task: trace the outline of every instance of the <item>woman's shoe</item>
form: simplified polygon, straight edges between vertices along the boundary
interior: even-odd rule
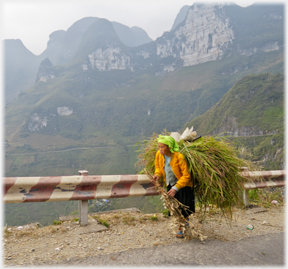
[[[182,232],[183,231],[179,231],[176,235],[177,238],[184,238],[184,236]]]

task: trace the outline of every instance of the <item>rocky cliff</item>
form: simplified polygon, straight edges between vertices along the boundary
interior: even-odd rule
[[[182,66],[191,66],[210,61],[221,60],[224,56],[229,57],[232,52],[247,56],[255,54],[260,51],[269,52],[281,49],[282,44],[282,40],[278,39],[263,39],[261,43],[248,47],[245,45],[241,47],[242,35],[247,36],[244,38],[253,38],[249,29],[243,29],[239,32],[240,23],[244,23],[245,18],[250,11],[235,5],[219,4],[195,4],[188,9],[185,19],[176,26],[174,26],[170,32],[166,32],[151,45],[151,43],[132,50],[124,50],[121,43],[107,44],[105,48],[95,48],[93,52],[87,56],[89,65],[84,68],[97,69],[101,71],[115,69],[121,70],[125,69],[133,71],[144,70],[148,68],[155,68],[155,74],[157,75],[173,71]],[[261,21],[253,23],[283,23],[283,17],[280,10],[272,10],[270,14],[265,11],[260,18],[254,18]],[[233,15],[237,10],[244,14],[241,22],[234,19]],[[266,36],[271,29],[265,27],[262,36]],[[249,18],[251,19],[251,13]]]
[[[157,43],[157,55],[161,58],[172,56],[174,58],[179,58],[183,60],[183,66],[190,66],[209,61],[220,59],[229,46],[229,45],[233,43],[234,33],[229,23],[230,19],[224,14],[223,6],[215,5],[193,5],[189,10],[184,23],[176,28],[174,35],[171,39],[159,39]]]
[[[31,87],[35,81],[40,62],[47,57],[54,66],[71,63],[78,66],[82,71],[94,70],[98,71],[127,70],[131,72],[149,72],[155,75],[163,75],[184,66],[191,66],[206,62],[220,60],[226,57],[230,57],[236,54],[243,56],[252,56],[264,52],[283,51],[284,5],[253,5],[245,8],[232,4],[195,4],[191,6],[184,6],[180,11],[170,31],[165,33],[155,41],[151,40],[145,31],[137,27],[130,28],[117,22],[109,22],[115,34],[114,41],[106,41],[103,37],[91,41],[88,45],[86,41],[89,34],[94,35],[98,33],[88,33],[92,25],[104,19],[94,17],[84,18],[76,22],[66,31],[56,31],[51,34],[46,49],[41,55],[37,56],[31,54],[28,59],[22,60],[22,56],[18,58],[19,48],[14,48],[13,42],[5,42],[5,93],[7,98]],[[227,71],[223,70],[222,75],[230,75],[249,68],[249,66],[245,65]],[[15,70],[21,72],[21,77],[15,80]],[[97,29],[102,33],[105,29]],[[93,49],[88,51],[87,46]],[[26,63],[30,63],[28,69]],[[103,41],[100,46],[99,41]]]
[[[93,24],[102,19],[95,17],[88,17],[80,20],[76,22],[66,31],[61,30],[53,32],[49,37],[49,40],[47,44],[47,48],[41,55],[41,57],[49,58],[55,66],[57,65],[69,62],[75,56],[83,38],[86,32]],[[111,22],[111,25],[114,29],[121,42],[125,45],[129,47],[134,47],[139,46],[152,41],[152,40],[144,30],[138,27],[134,27],[130,28],[122,24],[115,22]]]
[[[49,59],[47,58],[41,62],[40,65],[36,79],[36,82],[40,81],[45,82],[48,80],[53,79],[55,76],[55,74],[53,70],[53,66]]]

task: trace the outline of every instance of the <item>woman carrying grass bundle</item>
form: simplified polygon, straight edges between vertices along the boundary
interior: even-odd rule
[[[193,183],[191,179],[190,173],[187,164],[183,155],[179,152],[179,148],[177,143],[172,136],[165,136],[159,135],[158,140],[158,150],[156,154],[155,161],[155,171],[152,182],[156,180],[163,179],[166,185],[168,195],[174,197],[181,203],[188,207],[188,209],[181,208],[182,214],[187,220],[191,212],[195,212],[195,203]],[[184,238],[182,231],[179,231],[175,237]]]

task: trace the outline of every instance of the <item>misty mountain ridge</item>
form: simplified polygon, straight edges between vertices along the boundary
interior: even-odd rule
[[[188,11],[190,7],[191,6],[186,5],[182,7],[177,15],[171,28],[171,31],[175,29],[178,25],[184,21],[187,15]]]
[[[120,70],[127,69],[134,72],[147,72],[149,69],[157,75],[162,75],[166,73],[171,72],[182,66],[190,66],[211,61],[220,60],[235,54],[246,55],[254,55],[260,52],[278,51],[283,48],[283,33],[277,30],[279,26],[283,28],[283,15],[281,10],[281,6],[269,9],[269,15],[267,14],[268,10],[265,6],[260,6],[253,11],[253,6],[246,9],[241,8],[235,5],[193,5],[187,12],[185,19],[174,30],[165,33],[153,42],[132,48],[126,46],[114,36],[113,40],[104,36],[100,37],[100,33],[107,35],[112,33],[112,26],[107,25],[112,23],[107,20],[105,24],[102,19],[90,25],[83,37],[82,42],[74,56],[83,55],[82,59],[78,58],[80,64],[85,64],[85,68],[92,69],[96,68],[101,71],[110,70]],[[269,36],[263,32],[263,28],[269,33]],[[77,64],[75,58],[72,65]],[[259,16],[258,13],[259,7],[261,11]],[[84,43],[86,47],[81,48]],[[236,16],[239,12],[241,16]],[[88,45],[90,50],[86,50]],[[87,41],[92,38],[93,36],[93,40]]]
[[[86,30],[98,21],[105,20],[100,18],[94,17],[87,17],[75,22],[72,26],[68,28],[66,32],[61,31],[61,35],[58,31],[54,32],[49,36],[49,40],[47,44],[47,49],[41,54],[42,58],[51,58],[51,62],[55,65],[66,63],[74,57],[83,38],[85,34]],[[127,46],[132,47],[141,45],[147,43],[151,42],[152,40],[147,34],[144,30],[138,27],[132,27],[130,28],[122,24],[115,22],[111,22],[116,34],[122,43]],[[54,50],[56,46],[57,50]]]
[[[65,31],[63,30],[58,30],[50,34],[45,51],[38,56],[29,51],[19,39],[13,40],[14,39],[4,40],[4,48],[5,60],[4,64],[5,68],[5,97],[8,102],[17,96],[20,92],[28,89],[33,85],[34,85],[40,63],[48,57],[51,62],[54,65],[64,64],[70,61],[75,55],[77,51],[85,32],[92,24],[101,19],[94,17],[87,17],[77,21]],[[122,24],[115,22],[111,22],[121,42],[125,45],[131,47],[138,46],[153,41],[142,28],[134,26],[130,28]],[[29,63],[29,67],[27,69],[27,63]],[[14,78],[17,77],[17,82]]]
[[[121,61],[123,57],[128,60],[124,66],[130,70],[143,69],[153,69],[155,73],[160,75],[172,71],[181,66],[188,66],[218,59],[237,53],[248,55],[252,55],[260,51],[267,51],[280,50],[283,45],[283,5],[253,5],[246,8],[242,8],[234,4],[220,5],[211,5],[195,4],[190,7],[184,6],[180,11],[175,20],[171,31],[165,33],[153,43],[145,32],[136,27],[131,28],[115,22],[111,22],[122,44],[108,48],[101,53],[107,54],[112,53],[112,57]],[[87,17],[76,22],[66,31],[62,30],[56,31],[51,34],[45,51],[37,57],[31,57],[30,74],[24,78],[19,77],[17,85],[13,85],[14,78],[19,74],[24,67],[18,68],[15,57],[18,53],[16,48],[5,51],[5,66],[14,66],[18,73],[7,68],[5,79],[12,84],[5,87],[5,93],[8,101],[17,93],[27,89],[28,83],[35,80],[40,62],[48,57],[53,65],[68,63],[76,54],[85,32],[92,24],[101,19],[92,17]],[[119,53],[119,48],[123,49],[123,44],[131,48],[130,52],[121,53],[121,57],[117,57]],[[87,62],[94,61],[86,55],[81,61],[88,68]],[[277,30],[277,25],[282,26],[282,33]],[[130,46],[141,46],[136,51]],[[148,44],[142,49],[142,44]],[[186,39],[191,36],[191,41]],[[264,34],[265,30],[269,35]],[[139,66],[139,59],[142,62]]]
[[[171,31],[151,42],[135,47],[129,47],[122,42],[112,22],[104,19],[85,18],[72,25],[66,33],[55,31],[52,36],[53,42],[57,39],[61,45],[76,37],[71,32],[79,33],[77,50],[66,48],[68,52],[73,50],[73,59],[62,65],[56,65],[48,58],[42,59],[35,85],[21,94],[6,107],[6,150],[11,153],[62,150],[66,148],[88,147],[111,147],[111,159],[118,158],[120,153],[129,156],[131,162],[119,163],[112,168],[101,163],[93,165],[87,161],[83,162],[94,171],[97,167],[99,173],[127,173],[135,170],[131,166],[134,154],[128,146],[161,130],[176,131],[181,130],[185,124],[203,114],[219,101],[239,79],[250,74],[269,73],[283,73],[283,5],[258,5],[242,8],[236,5],[192,5],[188,10],[185,19]],[[43,169],[41,160],[35,156],[19,166],[23,174],[33,173],[65,173],[74,167],[81,169],[82,165],[78,161],[79,156],[68,164],[55,162],[62,167],[53,171]],[[17,173],[18,169],[11,154],[7,169],[7,173]],[[60,50],[55,45],[55,56]]]

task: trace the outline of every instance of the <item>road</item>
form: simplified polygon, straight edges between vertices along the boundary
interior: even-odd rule
[[[126,251],[110,254],[86,258],[85,260],[75,259],[66,260],[59,264],[53,264],[53,262],[49,262],[49,266],[75,266],[79,267],[86,266],[111,266],[115,267],[120,266],[206,266],[284,266],[284,260],[285,252],[284,248],[285,234],[282,232],[246,238],[242,240],[233,242],[225,242],[217,240],[208,240],[203,244],[198,239],[193,239],[189,241],[183,241],[183,244],[168,245],[142,249],[133,249]]]
[[[87,150],[103,148],[120,148],[125,146],[92,146],[90,147],[84,147],[72,148],[56,150],[37,151],[26,152],[12,153],[5,153],[8,155],[32,155],[40,153],[50,153],[71,151],[78,150]],[[125,145],[128,147],[134,145]]]

